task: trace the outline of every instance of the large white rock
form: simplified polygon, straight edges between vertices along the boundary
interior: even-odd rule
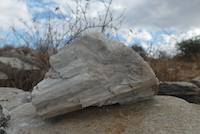
[[[57,117],[51,120],[44,121],[37,116],[35,109],[30,103],[25,104],[11,111],[11,118],[10,125],[8,130],[8,134],[199,134],[200,130],[200,106],[198,105],[191,104],[181,99],[173,97],[163,96],[157,96],[152,99],[135,104],[124,105],[122,106],[117,105],[98,108],[93,107],[81,110],[76,112],[70,113],[64,116]]]
[[[19,106],[25,104],[23,103],[27,103],[31,101],[31,97],[30,92],[25,92],[22,90],[14,88],[10,88],[0,87],[0,105],[9,111],[10,111],[15,108]]]
[[[73,42],[71,45],[67,46],[61,50],[55,55],[50,58],[51,68],[45,79],[38,84],[34,89],[32,93],[33,98],[32,102],[36,109],[38,114],[39,115],[44,118],[48,118],[63,114],[91,106],[98,106],[114,104],[118,103],[122,104],[133,101],[136,102],[142,100],[148,99],[155,95],[157,90],[158,81],[149,65],[134,51],[121,43],[105,39],[101,34],[95,34],[82,37]]]

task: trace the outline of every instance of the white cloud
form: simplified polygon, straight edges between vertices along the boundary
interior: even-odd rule
[[[87,12],[88,13],[87,16],[92,18],[94,17],[98,17],[99,13],[105,12],[104,9],[105,11],[105,7],[103,3],[97,0],[93,1],[91,1],[87,9],[88,9]],[[76,8],[76,4],[75,0],[69,0],[71,1],[65,0],[50,0],[53,2],[57,4],[62,12],[62,13],[66,14],[71,13],[71,9],[73,9],[75,12]],[[83,8],[84,8],[86,1],[81,1],[82,7]],[[121,8],[118,6],[116,7],[114,8]]]
[[[179,36],[178,41],[180,41],[184,39],[188,39],[193,37],[196,36],[200,35],[200,28],[191,28],[191,29],[185,32],[182,32]]]
[[[129,29],[123,29],[119,31],[120,36],[121,36],[127,41],[123,42],[127,45],[131,45],[130,42],[131,44],[133,39],[138,39],[144,41],[148,41],[152,40],[153,37],[152,36],[149,32],[143,29],[144,30],[136,29],[135,30]]]
[[[36,7],[32,7],[31,10],[32,13],[41,13],[46,11],[47,9],[46,8]]]
[[[125,25],[131,26],[142,27],[156,27],[158,26],[162,28],[172,28],[170,27],[179,28],[189,29],[194,26],[199,27],[200,27],[200,22],[199,24],[200,18],[199,14],[200,10],[199,5],[200,5],[200,1],[198,0],[194,0],[190,1],[186,0],[138,0],[116,0],[115,2],[124,7],[126,7],[126,16]]]
[[[177,36],[178,35],[172,34],[162,34],[162,36],[161,36],[163,40],[163,42],[165,42],[167,44],[174,44],[178,41]]]
[[[137,32],[135,34],[135,38],[138,38],[145,41],[150,41],[152,38],[151,34],[145,30],[141,30],[143,31]]]
[[[177,41],[181,41],[183,39],[187,39],[200,34],[200,16],[199,14],[200,10],[199,6],[200,4],[200,0],[191,0],[193,1],[185,0],[152,0],[154,1],[146,0],[113,0],[112,9],[115,15],[119,15],[126,8],[125,17],[123,23],[122,28],[118,33],[125,39],[124,43],[129,46],[133,39],[136,38],[142,40],[141,43],[145,48],[149,47],[148,41],[152,41],[155,37],[151,33],[157,31],[162,31],[162,29],[168,29],[173,28],[176,33],[170,34],[163,33],[159,38],[163,41],[158,42],[154,45],[154,49],[159,49],[168,51],[169,53],[175,50],[175,45]],[[29,23],[32,15],[29,11],[36,12],[44,12],[46,9],[42,7],[27,7],[27,0],[1,0],[0,9],[0,28],[7,28],[14,25],[17,27],[21,27],[21,23],[19,22],[19,18],[20,18]],[[51,10],[54,11],[56,6],[59,6],[61,11],[65,14],[70,10],[67,6],[67,2],[73,9],[75,6],[73,0],[43,0],[43,1],[56,3],[57,5],[46,6]],[[100,13],[105,12],[104,6],[98,2],[93,2],[99,0],[91,0],[92,6],[88,12],[91,18],[96,16]],[[133,27],[133,32],[129,31]],[[63,20],[57,20],[59,22]],[[4,38],[0,36],[0,39]]]
[[[5,29],[9,27],[15,25],[13,26],[18,26],[18,27],[22,24],[19,21],[19,19],[24,19],[22,20],[29,21],[31,18],[31,14],[30,14],[26,5],[25,1],[19,0],[1,0],[0,9],[0,22],[1,28],[4,28]]]

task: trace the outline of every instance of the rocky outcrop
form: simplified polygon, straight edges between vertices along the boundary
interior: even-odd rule
[[[107,106],[99,108],[95,107],[91,107],[83,110],[71,113],[49,120],[43,120],[38,117],[34,108],[31,103],[25,104],[11,111],[11,118],[10,127],[8,130],[9,134],[69,134],[110,134],[184,134],[198,134],[200,131],[200,106],[189,103],[181,99],[173,97],[163,96],[157,96],[153,98],[153,99],[134,104],[124,105],[123,106],[117,105]]]
[[[0,88],[0,104],[5,108],[10,111],[15,108],[25,103],[27,103],[31,101],[31,97],[30,92],[25,92],[22,90],[14,88]]]
[[[38,114],[39,115],[44,118],[49,118],[85,108],[91,106],[98,106],[116,104],[123,104],[129,102],[135,102],[148,99],[155,95],[157,91],[158,82],[152,70],[146,62],[135,52],[131,49],[120,43],[105,39],[101,34],[94,34],[79,38],[70,45],[64,48],[50,58],[51,69],[47,74],[45,79],[38,84],[34,89],[32,93],[33,98],[32,102],[36,109]]]
[[[30,103],[31,101],[31,97],[30,92],[25,92],[22,90],[14,88],[0,88],[0,134],[7,134],[7,128],[8,128],[10,123],[9,123],[11,118],[10,113],[10,112],[27,103]],[[13,134],[15,133],[10,133]]]
[[[196,85],[200,88],[200,76],[199,76],[195,78],[191,81],[191,82]]]
[[[189,82],[164,82],[160,83],[159,95],[167,95],[174,96],[187,100],[188,102],[200,104],[200,88],[196,86],[196,85]]]

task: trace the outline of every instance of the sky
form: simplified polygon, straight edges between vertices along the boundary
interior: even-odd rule
[[[112,8],[114,15],[121,14],[124,10],[124,16],[122,25],[119,31],[118,30],[118,35],[123,43],[129,46],[136,44],[140,44],[146,49],[152,47],[155,49],[164,50],[170,53],[175,53],[175,44],[183,39],[186,39],[195,36],[200,35],[200,0],[113,0]],[[10,27],[14,26],[18,28],[24,27],[19,20],[29,22],[35,17],[37,17],[44,20],[47,19],[47,14],[55,15],[55,7],[59,7],[63,12],[63,13],[67,13],[67,3],[73,7],[73,0],[1,0],[0,9],[0,40],[6,40],[11,42],[16,41],[11,38],[7,39],[9,36],[9,31]],[[93,16],[97,15],[97,11],[99,12],[104,11],[103,6],[94,0],[89,0],[93,2],[93,8],[91,8],[90,15]]]

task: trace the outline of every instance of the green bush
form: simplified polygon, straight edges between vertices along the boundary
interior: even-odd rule
[[[182,42],[177,43],[178,50],[180,51],[180,56],[185,57],[183,58],[191,59],[200,57],[200,36],[196,36],[198,37],[194,37],[190,39],[181,41]]]

